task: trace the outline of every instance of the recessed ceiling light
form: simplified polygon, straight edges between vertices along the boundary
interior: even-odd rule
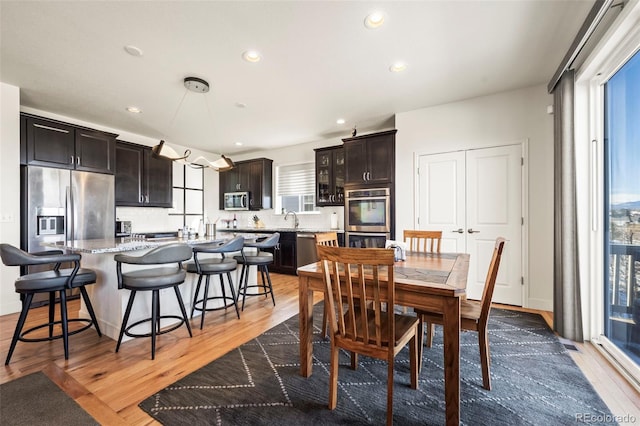
[[[366,28],[370,29],[374,29],[378,28],[383,25],[385,17],[383,13],[379,11],[374,11],[366,17],[364,23]]]
[[[237,146],[241,146],[244,144],[241,142],[235,142],[235,145]]]
[[[126,108],[127,111],[131,113],[135,113],[137,114],[142,112],[143,111],[139,108],[134,106],[130,106]]]
[[[240,102],[236,102],[235,105],[238,108],[246,108],[247,105],[244,103]]]
[[[405,71],[407,67],[406,63],[402,62],[396,62],[389,67],[389,70],[392,72],[401,72]]]
[[[339,124],[345,124],[345,119],[340,118],[336,120],[336,123]]]
[[[139,48],[133,45],[126,45],[128,46],[124,46],[124,50],[129,54],[136,57],[140,57],[143,56],[143,51]]]
[[[242,56],[244,60],[254,63],[258,62],[261,60],[261,56],[257,51],[249,50],[250,51],[245,51]]]

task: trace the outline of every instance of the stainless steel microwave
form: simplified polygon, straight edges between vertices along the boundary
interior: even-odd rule
[[[250,196],[249,192],[233,192],[229,193],[224,193],[224,210],[249,210],[250,200]]]

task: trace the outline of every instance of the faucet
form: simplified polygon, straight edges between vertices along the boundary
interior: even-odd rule
[[[287,212],[285,215],[284,220],[286,221],[289,214],[293,214],[294,218],[294,229],[297,229],[299,226],[299,221],[297,215],[294,211],[287,211]]]

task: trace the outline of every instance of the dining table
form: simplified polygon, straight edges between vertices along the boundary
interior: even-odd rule
[[[444,373],[446,425],[458,425],[460,418],[460,302],[465,299],[469,264],[469,255],[464,253],[429,253],[407,252],[405,259],[394,263],[395,304],[443,314]],[[313,343],[313,316],[314,292],[324,292],[325,288],[323,280],[321,262],[301,266],[297,269],[299,281],[300,361],[300,372],[303,377],[309,377],[312,373]],[[383,286],[386,281],[386,274],[382,274],[381,279]]]

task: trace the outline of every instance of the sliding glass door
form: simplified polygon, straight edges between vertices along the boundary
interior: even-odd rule
[[[604,246],[604,335],[636,364],[640,366],[640,51],[632,57],[604,84],[604,127],[605,141],[604,145],[605,213]]]

